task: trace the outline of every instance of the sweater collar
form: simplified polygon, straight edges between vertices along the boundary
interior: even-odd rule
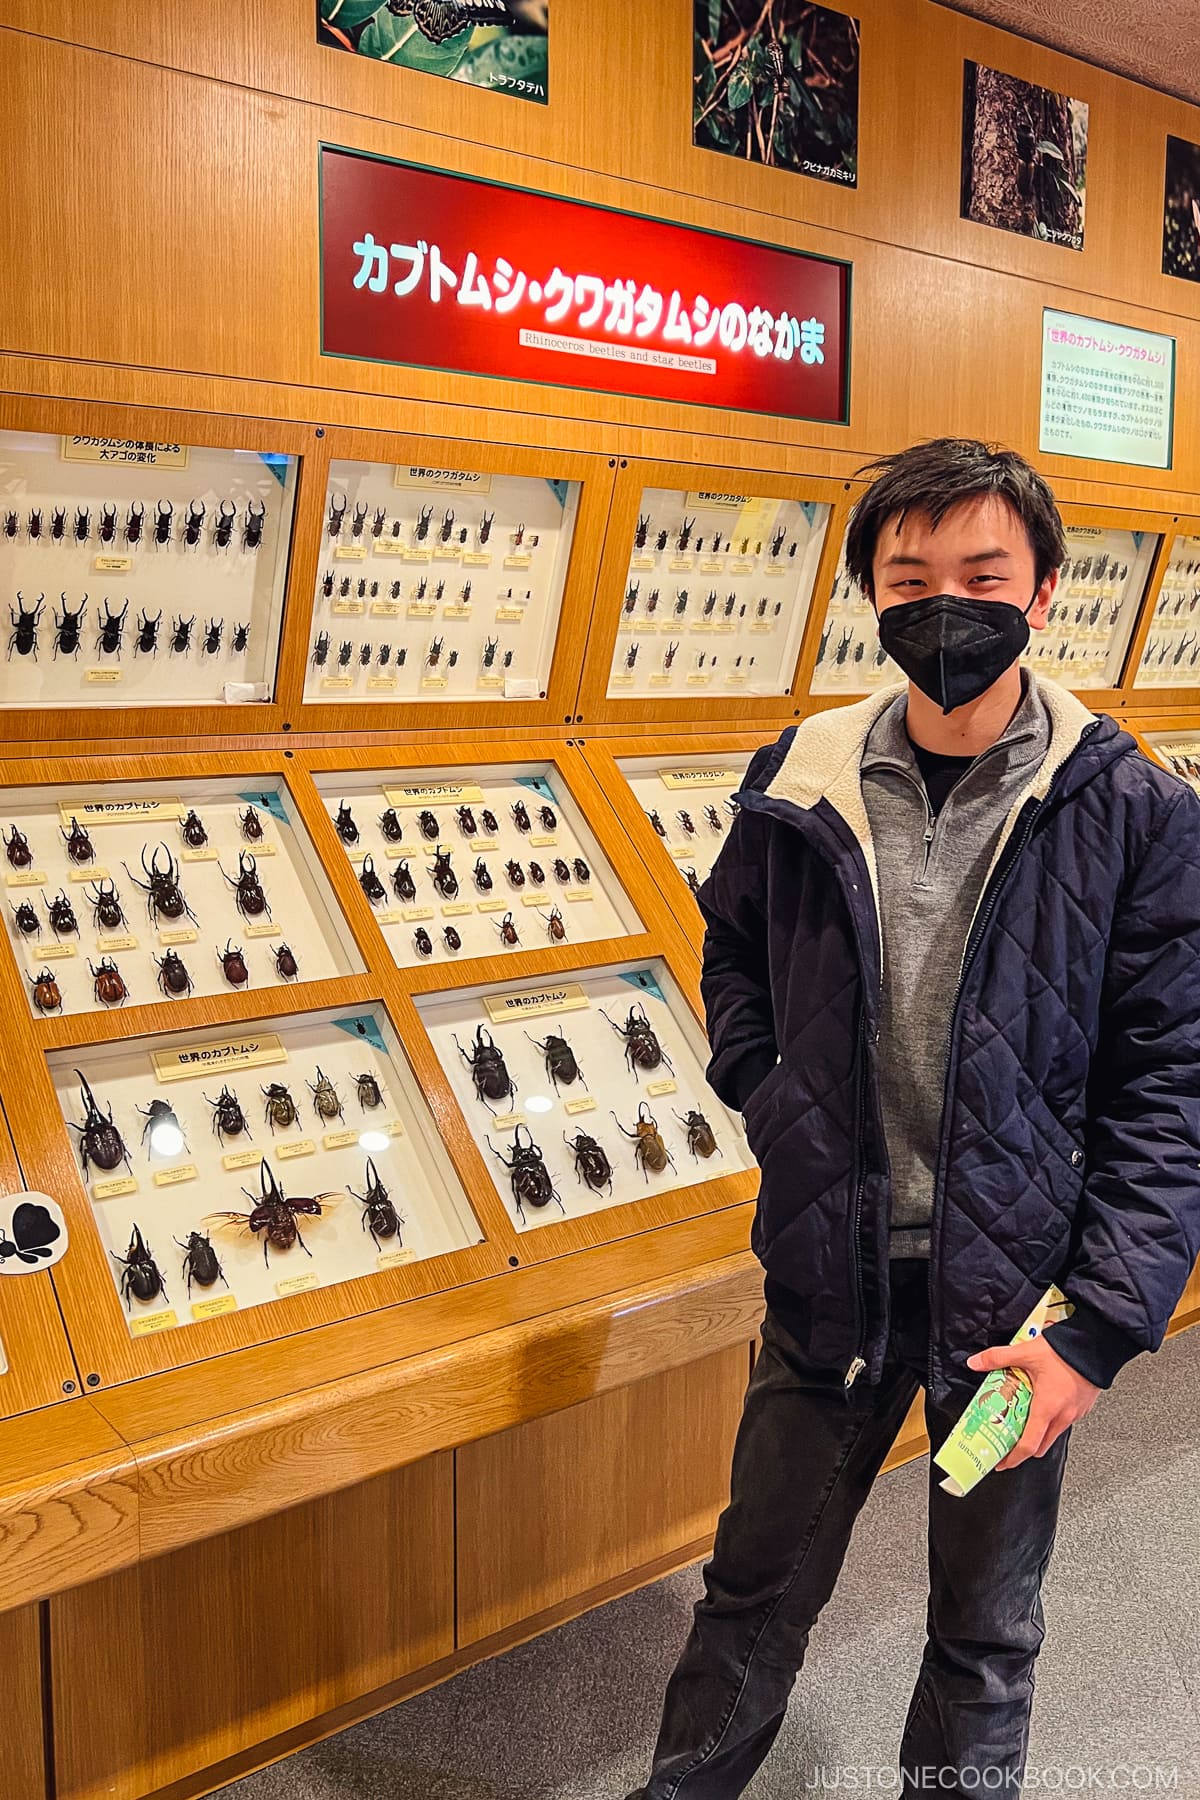
[[[1005,731],[973,759],[971,768],[986,756],[990,774],[997,775],[1032,764],[1047,752],[1051,734],[1047,709],[1037,687],[1034,673],[1027,664],[1020,667],[1022,697]],[[916,773],[918,765],[906,724],[909,690],[907,682],[867,730],[860,767],[862,772],[888,767]]]

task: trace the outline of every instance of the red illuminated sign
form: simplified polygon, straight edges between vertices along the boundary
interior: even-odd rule
[[[643,217],[323,146],[321,152],[322,350],[326,354],[837,423],[848,420],[849,264]]]

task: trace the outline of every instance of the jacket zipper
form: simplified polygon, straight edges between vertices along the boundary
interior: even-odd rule
[[[865,1179],[863,1141],[863,1122],[866,1081],[866,1055],[865,1028],[866,1008],[864,999],[859,1016],[859,1076],[856,1099],[856,1186],[853,1217],[852,1239],[856,1284],[859,1332],[857,1349],[844,1377],[844,1392],[847,1400],[854,1381],[866,1366],[861,1353],[865,1342],[866,1320],[861,1268],[860,1235],[861,1208]]]

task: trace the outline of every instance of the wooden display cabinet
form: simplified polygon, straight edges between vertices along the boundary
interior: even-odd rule
[[[1127,709],[1177,712],[1195,706],[1200,683],[1200,654],[1194,664],[1190,658],[1200,644],[1200,614],[1196,597],[1200,590],[1200,517],[1175,516],[1159,525],[1165,534],[1153,594],[1143,613],[1128,662],[1123,697]],[[1140,679],[1142,661],[1154,640],[1164,637],[1178,648],[1180,639],[1188,640],[1188,666],[1192,671],[1190,682],[1170,685]],[[1172,609],[1165,635],[1156,625],[1168,605]]]

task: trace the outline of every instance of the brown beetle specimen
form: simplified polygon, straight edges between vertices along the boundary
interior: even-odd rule
[[[668,1166],[675,1168],[673,1160],[659,1132],[656,1122],[647,1104],[644,1100],[639,1105],[635,1128],[632,1132],[621,1126],[614,1112],[612,1115],[622,1133],[635,1144],[635,1162],[643,1168],[644,1177],[647,1182],[650,1169],[661,1174]]]
[[[548,936],[553,941],[560,942],[565,941],[567,936],[564,922],[560,909],[555,905],[549,915],[543,914],[539,911],[539,916],[546,922]]]
[[[84,865],[94,860],[95,851],[87,831],[78,825],[77,820],[72,815],[70,833],[62,832],[68,858],[77,865]]]
[[[514,946],[519,945],[520,941],[518,932],[511,912],[506,912],[497,927],[504,945]]]
[[[35,978],[27,977],[31,982],[34,1003],[38,1011],[45,1013],[55,1011],[61,1008],[61,993],[52,970],[44,967]]]
[[[89,968],[93,976],[95,998],[106,1005],[120,1004],[128,996],[128,989],[115,963],[110,958],[103,958],[98,969],[89,961]]]
[[[222,966],[225,978],[232,987],[240,987],[247,984],[249,977],[243,948],[233,948],[229,939],[224,951],[217,950],[217,954]]]
[[[686,1116],[675,1114],[678,1121],[686,1127],[688,1147],[694,1158],[708,1158],[717,1153],[718,1147],[712,1127],[703,1114],[695,1109],[689,1109]]]
[[[158,980],[163,993],[169,997],[177,997],[191,992],[193,985],[189,974],[182,960],[174,950],[169,950],[162,959],[154,958],[159,971]]]

